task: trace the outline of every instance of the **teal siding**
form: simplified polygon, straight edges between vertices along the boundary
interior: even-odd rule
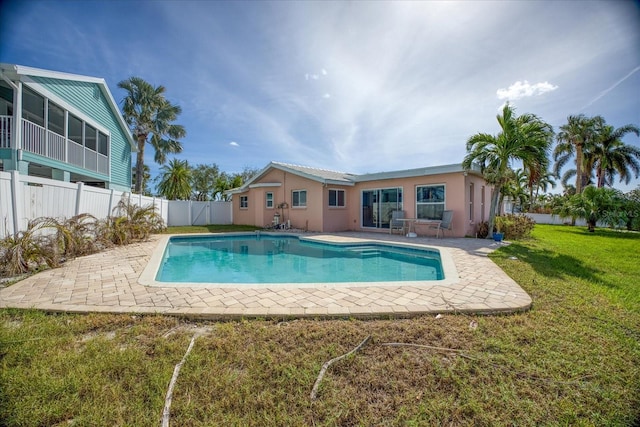
[[[106,128],[111,132],[110,145],[110,163],[111,179],[110,188],[129,191],[131,187],[131,147],[127,139],[125,132],[121,127],[109,104],[101,90],[99,84],[86,82],[64,80],[32,76],[31,78],[62,99]]]

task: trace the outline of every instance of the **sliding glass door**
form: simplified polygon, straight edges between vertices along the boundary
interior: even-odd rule
[[[361,199],[362,213],[361,223],[363,227],[378,228],[389,228],[390,221],[392,216],[392,211],[397,210],[402,210],[402,188],[390,188],[386,189],[363,190]]]

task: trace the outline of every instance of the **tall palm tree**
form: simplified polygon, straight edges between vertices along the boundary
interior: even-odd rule
[[[168,164],[161,167],[160,181],[158,185],[159,194],[164,197],[170,200],[189,200],[192,192],[192,171],[187,161],[185,160],[171,159]]]
[[[624,181],[627,185],[633,177],[638,178],[640,175],[640,149],[634,146],[624,144],[621,138],[628,133],[634,133],[640,137],[640,127],[630,124],[617,128],[607,125],[603,122],[598,131],[597,142],[589,156],[595,169],[597,181],[597,187],[600,188],[606,184],[612,187],[616,173],[620,176],[620,182]]]
[[[162,85],[155,87],[138,77],[131,77],[118,83],[118,87],[125,90],[127,94],[123,101],[123,116],[137,142],[138,147],[136,167],[136,177],[142,177],[144,172],[144,156],[145,146],[148,141],[155,150],[154,159],[158,164],[165,164],[167,153],[179,153],[183,150],[179,139],[186,135],[185,127],[173,123],[181,112],[181,108],[170,103],[164,96],[165,89]],[[143,187],[142,179],[136,179],[135,186],[135,192],[140,193]]]
[[[476,134],[470,137],[466,144],[467,154],[463,161],[463,167],[468,170],[475,163],[479,163],[486,181],[494,186],[490,207],[489,224],[489,230],[492,230],[503,186],[507,183],[511,174],[510,162],[521,161],[525,169],[534,168],[538,165],[545,165],[547,156],[553,139],[553,128],[534,114],[515,115],[514,108],[507,103],[503,108],[502,113],[496,117],[502,130],[496,135],[481,133]]]
[[[560,178],[560,171],[575,154],[576,169],[566,172],[561,182],[566,183],[571,176],[576,175],[576,193],[580,194],[587,183],[591,175],[590,170],[586,171],[584,165],[584,151],[589,149],[594,140],[596,123],[602,119],[599,115],[594,118],[590,118],[580,113],[580,115],[572,115],[567,118],[567,123],[560,127],[560,131],[557,136],[557,144],[553,153],[553,157],[555,162],[554,169],[554,174]]]

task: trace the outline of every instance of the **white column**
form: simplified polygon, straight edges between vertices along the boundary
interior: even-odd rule
[[[22,149],[22,88],[23,86],[21,81],[17,81],[17,90],[14,90],[14,98],[13,102],[14,108],[14,128],[12,134],[12,148],[16,150]]]

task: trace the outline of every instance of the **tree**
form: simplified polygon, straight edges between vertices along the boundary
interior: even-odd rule
[[[511,214],[515,213],[515,208],[518,207],[523,212],[531,202],[531,199],[527,192],[528,177],[527,177],[522,169],[518,169],[512,173],[511,178],[504,184],[502,191],[502,195],[508,197],[511,201]],[[502,197],[499,204],[502,205]]]
[[[226,201],[230,198],[226,193],[226,191],[232,188],[230,182],[229,177],[227,173],[223,172],[216,180],[214,189],[213,198],[216,199]]]
[[[184,127],[173,123],[181,112],[181,108],[170,103],[164,96],[165,88],[161,86],[154,87],[139,77],[131,77],[118,83],[118,87],[125,90],[127,94],[123,101],[123,115],[137,143],[136,177],[142,177],[144,172],[144,158],[145,146],[148,141],[155,150],[154,160],[161,165],[166,162],[166,154],[171,153],[179,153],[183,150],[179,139],[187,135]],[[143,186],[142,179],[136,179],[135,186],[135,193],[141,193]]]
[[[553,131],[552,127],[533,114],[515,115],[514,108],[507,103],[504,107],[501,115],[496,116],[501,130],[496,136],[484,133],[479,133],[470,137],[466,145],[467,154],[463,161],[463,166],[466,170],[470,169],[473,163],[478,163],[487,182],[494,186],[490,207],[489,224],[489,230],[493,229],[496,214],[503,187],[508,181],[511,172],[510,163],[514,161],[521,161],[525,169],[534,168],[546,164],[546,160],[553,138]]]
[[[588,148],[593,142],[596,131],[595,128],[596,122],[601,119],[599,116],[595,118],[589,118],[582,114],[569,116],[566,123],[560,127],[560,131],[557,136],[557,144],[553,153],[553,157],[555,162],[554,169],[554,174],[560,179],[560,171],[575,154],[576,169],[569,169],[561,179],[565,185],[574,174],[576,177],[575,193],[580,193],[588,181],[591,172],[586,171],[584,165],[584,150]]]
[[[151,192],[148,186],[149,182],[151,178],[150,170],[149,166],[145,164],[143,167],[143,171],[144,171],[143,175],[142,184],[142,189],[140,193],[146,196],[151,196]],[[133,180],[134,184],[136,180],[136,169],[134,166],[132,169],[132,175],[135,179]]]
[[[622,197],[620,192],[614,189],[606,188],[597,188],[593,186],[587,186],[582,193],[578,193],[572,196],[562,205],[553,212],[563,218],[581,218],[586,220],[589,232],[594,232],[598,221],[605,221],[611,226],[616,226],[622,221]]]
[[[191,181],[192,183],[192,171],[186,160],[172,159],[168,165],[162,165],[161,170],[160,181],[158,185],[159,194],[164,197],[170,200],[189,200],[191,196],[192,190]]]
[[[616,173],[620,176],[620,182],[624,181],[627,185],[633,177],[637,178],[640,174],[640,151],[637,147],[625,144],[622,142],[621,138],[628,133],[634,133],[640,137],[640,128],[634,125],[629,124],[618,128],[608,125],[602,120],[598,127],[596,142],[592,150],[589,154],[590,162],[595,169],[597,181],[597,187],[602,187],[606,184],[612,187]]]
[[[216,184],[218,178],[220,174],[218,166],[216,164],[210,165],[200,164],[192,169],[193,189],[195,194],[194,199],[200,201],[206,201],[215,198]]]

